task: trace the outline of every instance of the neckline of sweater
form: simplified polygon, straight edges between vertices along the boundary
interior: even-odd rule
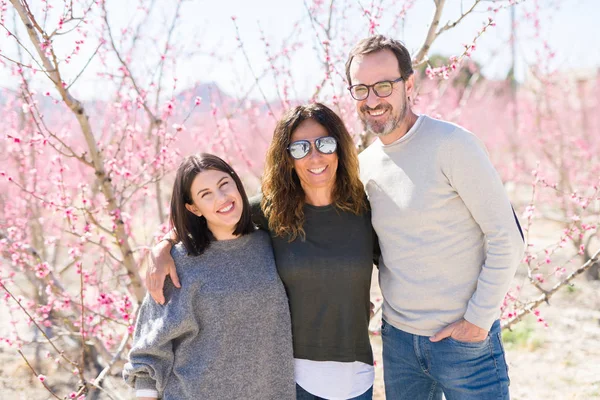
[[[224,240],[215,240],[211,241],[209,246],[208,246],[207,250],[211,248],[215,249],[232,250],[239,247],[243,246],[248,243],[252,234],[256,233],[254,232],[248,234],[242,235],[236,238]]]
[[[379,142],[382,148],[387,149],[393,148],[398,145],[402,144],[406,142],[416,135],[422,126],[426,118],[425,114],[420,114],[415,123],[411,128],[405,135],[393,142],[387,145],[383,144],[380,140]]]

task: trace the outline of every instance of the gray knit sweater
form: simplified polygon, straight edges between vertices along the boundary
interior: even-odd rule
[[[285,291],[276,271],[269,235],[264,232],[258,231],[233,240],[215,241],[198,257],[189,256],[181,243],[171,250],[182,286],[176,290],[169,278],[165,284],[165,305],[156,304],[147,294],[141,307],[135,330],[133,345],[123,372],[126,382],[137,389],[156,389],[164,399],[246,399],[295,399],[290,315]]]

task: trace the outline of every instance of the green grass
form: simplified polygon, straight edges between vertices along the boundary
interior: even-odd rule
[[[566,286],[566,292],[570,294],[573,294],[578,292],[579,290],[576,286],[571,284]]]
[[[503,342],[507,349],[526,349],[531,351],[535,351],[543,346],[544,342],[543,338],[535,331],[535,321],[532,321],[529,317],[516,325],[510,330],[505,330],[502,334]]]

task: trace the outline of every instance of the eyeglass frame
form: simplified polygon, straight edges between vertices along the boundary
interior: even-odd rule
[[[375,95],[380,98],[385,98],[391,96],[394,88],[394,84],[406,80],[401,76],[395,80],[387,80],[379,81],[371,85],[362,84],[358,84],[352,85],[347,88],[350,93],[352,98],[358,101],[362,101],[368,98],[372,89]],[[383,96],[379,95],[375,89],[375,86],[382,83],[385,83],[388,82],[392,85],[392,91],[387,95]],[[354,96],[352,89],[358,86],[363,86],[367,88],[367,94],[364,98],[358,99]]]
[[[338,145],[338,140],[333,136],[328,135],[326,136],[322,136],[317,138],[312,141],[305,139],[298,140],[291,143],[286,148],[290,157],[295,160],[300,160],[305,158],[311,153],[313,148],[320,153],[325,155],[329,155],[333,154],[337,151]],[[290,148],[293,145],[297,143],[301,143],[305,142],[309,143],[309,151],[303,156],[299,158],[295,158],[291,153]],[[335,144],[335,150],[330,153],[326,153],[320,150],[317,146],[316,142],[325,138],[330,138],[334,140]]]

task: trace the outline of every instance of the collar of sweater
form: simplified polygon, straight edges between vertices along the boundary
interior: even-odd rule
[[[389,148],[405,142],[407,141],[414,136],[418,131],[423,123],[425,116],[423,115],[419,115],[415,123],[407,133],[400,138],[393,142],[387,145],[383,144],[380,140],[378,141],[383,148]]]

